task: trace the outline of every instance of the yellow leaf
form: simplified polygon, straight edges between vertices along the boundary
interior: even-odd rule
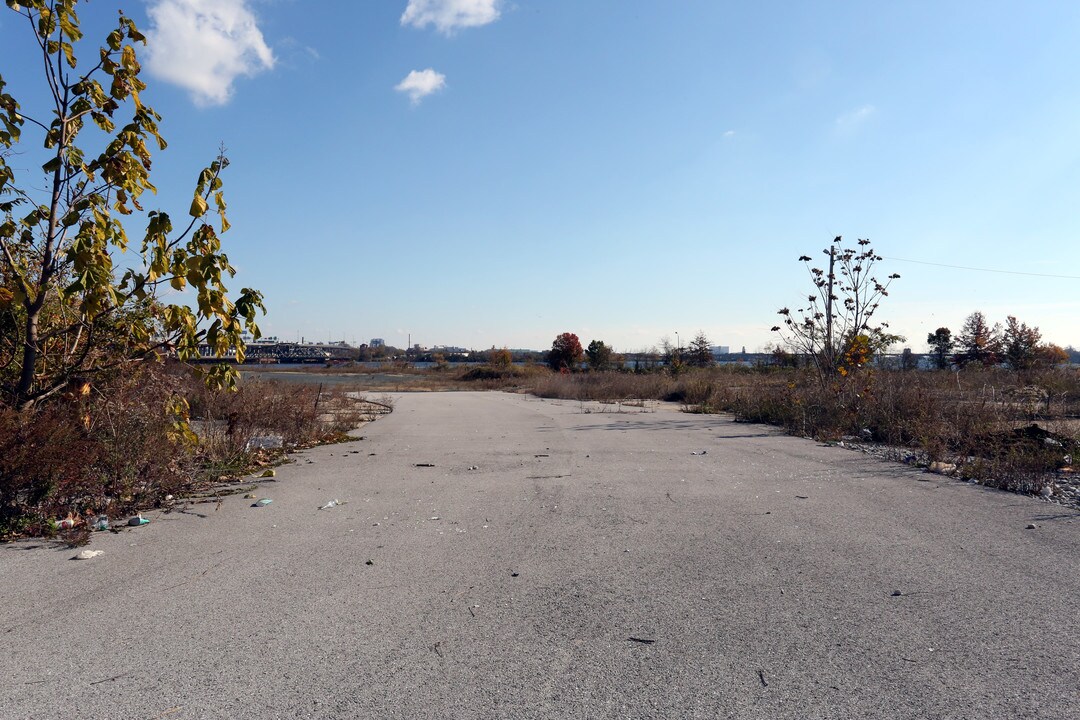
[[[195,195],[190,207],[189,214],[193,217],[201,217],[208,211],[208,205],[205,199],[200,195]]]

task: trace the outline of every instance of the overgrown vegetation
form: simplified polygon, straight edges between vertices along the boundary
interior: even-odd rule
[[[182,359],[199,357],[199,345],[207,345],[219,358],[231,353],[242,359],[244,329],[259,337],[254,315],[263,306],[260,293],[246,288],[231,299],[223,280],[235,274],[218,237],[229,229],[221,177],[228,163],[223,154],[199,173],[184,221],[174,225],[169,213],[144,208],[145,195],[157,192],[151,181],[151,143],[163,151],[167,145],[157,130],[160,116],[140,99],[145,86],[134,46],[147,42],[132,20],[121,13],[117,25],[88,62],[80,63],[75,50],[82,36],[75,0],[7,0],[11,12],[4,24],[27,29],[28,68],[38,67],[47,95],[42,107],[25,108],[0,85],[0,321],[0,402],[20,410],[31,409],[76,381],[169,352]],[[191,291],[195,306],[162,300],[161,289]],[[131,243],[126,226],[139,214],[147,224],[141,238]],[[224,363],[209,374],[214,383],[225,386],[236,379]],[[39,162],[41,170],[17,170]],[[10,154],[20,157],[17,165],[8,164]]]
[[[538,365],[515,365],[492,353],[487,364],[430,371],[415,369],[401,370],[416,375],[410,389],[471,390],[502,390],[532,393],[542,397],[639,405],[648,400],[678,402],[685,411],[707,413],[728,412],[745,421],[760,422],[782,427],[789,433],[825,441],[854,440],[880,447],[898,459],[925,464],[940,463],[954,474],[1008,490],[1037,493],[1080,452],[1080,371],[1074,365],[1035,363],[1022,370],[1020,363],[985,366],[981,363],[952,365],[952,337],[946,327],[930,335],[939,341],[928,360],[947,369],[917,369],[916,357],[910,353],[895,361],[849,363],[849,358],[839,357],[845,372],[835,372],[824,383],[818,365],[803,355],[780,349],[759,365],[733,364],[699,368],[677,360],[687,355],[661,339],[668,352],[658,357],[665,363],[605,370],[562,372]],[[594,358],[599,357],[600,341],[590,343]],[[380,372],[376,369],[359,368],[360,372]]]
[[[874,319],[881,300],[887,296],[889,285],[900,276],[892,273],[883,282],[877,279],[874,268],[883,258],[874,252],[869,240],[859,239],[856,247],[845,247],[839,235],[823,253],[828,257],[827,269],[811,266],[812,258],[804,255],[799,260],[806,264],[814,290],[808,294],[805,306],[794,311],[786,307],[779,310],[783,324],[772,328],[793,351],[809,360],[817,373],[819,384],[824,388],[836,381],[837,376],[843,377],[855,372],[890,345],[904,339],[887,331],[888,324]]]
[[[152,186],[150,142],[165,150],[156,112],[139,99],[144,88],[134,46],[146,39],[124,14],[89,64],[80,65],[74,48],[81,38],[75,0],[6,0],[28,29],[47,91],[45,109],[25,109],[0,85],[0,537],[52,532],[65,515],[76,524],[97,513],[114,516],[161,503],[163,498],[243,474],[288,448],[335,439],[361,419],[357,401],[341,388],[251,381],[234,388],[237,373],[222,363],[203,381],[182,361],[198,357],[201,349],[243,360],[243,330],[257,338],[256,312],[263,308],[260,292],[245,288],[231,298],[224,282],[234,273],[218,236],[229,229],[222,190],[223,152],[198,175],[185,220],[174,227],[169,215],[140,204]],[[829,440],[851,436],[914,452],[925,460],[952,463],[959,473],[1007,488],[1032,493],[1079,449],[1080,378],[1075,370],[1055,367],[1068,355],[1059,347],[1041,344],[1040,331],[1009,316],[1004,329],[974,312],[956,336],[944,327],[929,336],[938,372],[915,372],[915,356],[905,352],[900,370],[878,369],[872,360],[897,339],[874,315],[896,274],[880,282],[873,273],[880,258],[865,239],[845,248],[838,236],[826,250],[828,270],[807,265],[813,286],[802,309],[783,308],[776,367],[714,366],[713,350],[703,331],[684,349],[680,340],[639,354],[632,373],[610,346],[596,338],[584,350],[576,333],[561,333],[546,354],[547,365],[519,364],[510,349],[490,349],[483,365],[455,369],[438,353],[430,373],[408,367],[421,356],[410,348],[394,366],[356,371],[423,376],[419,387],[525,390],[546,397],[609,401],[670,400],[696,412],[732,412],[742,419],[776,424],[800,435]],[[158,288],[192,292],[194,304],[167,303]],[[19,167],[38,165],[44,176],[19,177],[7,158],[19,153]],[[131,244],[123,222],[141,216],[146,230]],[[369,357],[396,356],[389,348],[368,348]],[[40,140],[37,149],[21,145],[24,131]]]
[[[268,382],[242,382],[234,393],[211,390],[184,365],[139,364],[132,372],[104,374],[84,393],[67,394],[31,412],[20,412],[10,407],[0,408],[0,538],[29,534],[50,534],[57,529],[57,520],[70,516],[78,526],[97,513],[114,517],[161,504],[165,495],[181,495],[247,474],[258,466],[279,460],[286,450],[343,438],[346,431],[356,426],[367,409],[343,388],[328,390],[315,386]],[[192,413],[190,425],[166,411],[177,397],[190,398]]]
[[[822,387],[816,369],[803,368],[726,366],[669,373],[597,373],[569,375],[550,374],[536,380],[531,390],[542,397],[605,401],[643,399],[675,401],[696,412],[731,412],[740,420],[778,425],[793,434],[829,441],[850,438],[887,445],[896,451],[897,457],[926,462],[938,461],[955,465],[957,475],[978,479],[988,485],[1021,492],[1039,492],[1053,472],[1070,463],[1080,449],[1080,371],[1066,367],[1018,373],[1001,368],[969,368],[961,372],[884,370],[863,373],[840,385]]]
[[[135,47],[147,41],[133,21],[122,13],[101,47],[87,54],[78,51],[82,38],[76,0],[6,0],[11,44],[25,38],[27,61],[12,69],[38,78],[44,91],[41,107],[23,107],[0,76],[0,537],[51,532],[65,515],[77,526],[91,513],[116,515],[157,504],[164,496],[242,473],[280,448],[334,438],[356,422],[355,402],[338,391],[335,398],[310,387],[250,383],[229,394],[238,374],[224,362],[203,373],[182,364],[208,350],[214,357],[243,359],[243,331],[257,338],[256,313],[263,308],[261,294],[248,288],[231,295],[224,282],[235,273],[218,237],[229,229],[221,176],[228,164],[223,152],[198,174],[190,200],[183,200],[185,219],[175,225],[169,214],[142,205],[156,191],[150,176],[153,144],[159,152],[167,147],[158,130],[159,115],[141,100],[144,85]],[[146,225],[137,238],[127,235],[133,221]],[[190,292],[190,306],[176,291]]]

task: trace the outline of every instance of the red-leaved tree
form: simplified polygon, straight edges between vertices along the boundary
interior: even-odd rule
[[[584,352],[578,336],[572,333],[566,332],[556,337],[548,355],[548,363],[551,368],[557,371],[574,371],[580,366],[584,357]]]

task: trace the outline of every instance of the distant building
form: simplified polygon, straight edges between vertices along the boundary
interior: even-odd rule
[[[370,340],[369,347],[376,348],[385,347],[385,342],[383,338],[373,338]]]
[[[714,356],[725,355],[730,353],[730,346],[711,346],[710,349]]]

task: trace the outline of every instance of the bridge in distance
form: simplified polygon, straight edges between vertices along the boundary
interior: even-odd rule
[[[336,360],[355,360],[357,349],[344,343],[331,343],[327,344],[248,341],[245,350],[245,363],[254,364],[298,363],[323,363]],[[203,361],[220,361],[208,345],[201,345],[200,354]]]

